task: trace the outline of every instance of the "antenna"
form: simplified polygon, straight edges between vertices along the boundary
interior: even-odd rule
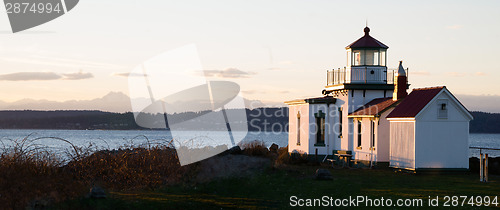
[[[368,27],[368,20],[366,18],[366,23],[365,27]]]

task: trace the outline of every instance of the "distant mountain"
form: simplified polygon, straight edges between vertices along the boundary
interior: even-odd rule
[[[0,110],[97,110],[111,112],[117,112],[122,113],[131,111],[131,105],[129,97],[123,93],[119,92],[111,92],[101,98],[94,99],[90,100],[71,100],[62,102],[43,100],[24,99],[10,103],[4,102],[0,102]]]
[[[119,113],[132,112],[131,101],[127,95],[121,92],[111,92],[100,98],[89,100],[70,100],[62,102],[43,100],[24,99],[13,102],[8,102],[0,101],[0,110],[97,110],[107,112],[114,112]],[[253,108],[264,107],[268,105],[256,100],[250,100],[244,99],[246,107]],[[133,100],[136,100],[143,103],[150,103],[150,99],[141,98]]]

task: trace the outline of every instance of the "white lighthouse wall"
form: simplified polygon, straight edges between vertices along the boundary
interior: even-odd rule
[[[353,139],[355,146],[353,152],[355,159],[359,160],[379,162],[389,162],[390,136],[390,123],[386,118],[389,113],[394,109],[391,108],[382,113],[380,117],[375,119],[374,130],[375,145],[372,149],[371,147],[373,135],[371,128],[371,124],[374,119],[375,118],[367,117],[362,118],[362,144],[360,148],[357,147],[357,123],[354,124],[354,130],[355,134]]]
[[[288,135],[289,133],[288,144],[288,151],[290,152],[309,153],[309,142],[308,144],[309,138],[309,104],[303,103],[305,104],[293,105],[289,105],[289,130]],[[300,111],[300,133],[298,133],[297,128],[297,115]],[[300,144],[297,143],[298,134],[300,134]]]
[[[390,166],[393,167],[408,169],[415,169],[415,123],[412,119],[407,121],[390,121]]]
[[[353,121],[353,118],[347,118],[348,115],[356,110],[374,99],[379,98],[384,98],[384,90],[366,90],[363,96],[363,90],[354,90],[354,95],[352,92],[353,90],[349,90],[346,95],[339,97],[339,99],[348,102],[343,104],[342,105],[344,118],[343,123],[343,131],[341,143],[341,150],[345,150],[354,151],[356,148],[357,141],[356,134],[356,130],[357,128]],[[385,97],[392,97],[393,90],[386,90]]]
[[[462,106],[455,102],[446,91],[442,91],[417,117],[416,130],[416,168],[468,168],[468,150],[469,122],[470,118],[465,114]],[[441,107],[440,105],[443,101],[447,102],[448,118],[438,118],[438,112]]]
[[[329,106],[326,104],[309,104],[309,136],[308,147],[309,149],[308,154],[312,155],[316,154],[316,149],[318,155],[331,155],[334,148],[335,150],[335,142],[339,141],[338,133],[335,128],[335,122],[338,122],[338,113],[337,115],[338,107],[334,104],[330,104]],[[325,132],[324,139],[325,145],[320,146],[316,144],[316,130],[317,128],[315,114],[321,110],[325,115]]]
[[[390,158],[389,159],[390,149],[390,123],[387,119],[388,114],[391,113],[394,108],[390,108],[383,113],[381,115],[376,126],[376,132],[377,132],[375,149],[377,156],[377,162],[389,162]]]
[[[354,159],[358,160],[371,161],[376,161],[377,155],[376,150],[372,150],[371,145],[372,134],[371,129],[371,122],[373,118],[370,118],[366,117],[364,118],[358,118],[354,120],[354,140],[353,138],[354,145],[353,156],[354,154]],[[360,119],[361,121],[361,146],[358,145],[358,124],[357,124]],[[375,130],[375,136],[377,133],[376,128]]]

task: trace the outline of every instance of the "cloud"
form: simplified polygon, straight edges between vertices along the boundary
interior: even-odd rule
[[[412,71],[409,73],[411,77],[413,75],[418,76],[429,76],[430,74],[430,72],[426,71]]]
[[[126,77],[142,77],[145,75],[143,74],[134,73],[122,72],[114,72],[116,73],[112,73],[111,76]]]
[[[463,25],[456,24],[454,25],[446,26],[447,29],[455,30],[463,28]]]
[[[475,72],[474,75],[477,76],[486,76],[487,74],[483,72]]]
[[[247,72],[234,68],[227,68],[229,69],[221,70],[206,70],[205,69],[204,74],[206,77],[210,77],[229,78],[249,78],[250,76],[256,74],[252,72]]]
[[[454,77],[462,77],[467,75],[465,73],[457,72],[449,72],[445,73],[449,76]]]
[[[6,74],[0,75],[0,80],[7,81],[37,81],[48,80],[57,80],[62,78],[62,76],[57,74],[53,72],[20,72],[16,73]]]
[[[81,71],[76,73],[58,74],[54,72],[20,72],[0,75],[0,80],[7,81],[39,81],[60,80],[62,79],[67,80],[79,80],[84,79],[93,78],[93,75],[90,73],[85,73]]]
[[[244,94],[250,95],[255,94],[286,94],[291,92],[287,90],[273,90],[269,91],[255,90],[242,90],[244,91],[240,91]]]
[[[92,73],[87,72],[87,73],[80,71],[80,72],[64,74],[61,74],[65,77],[62,79],[69,80],[79,80],[92,78],[94,77]]]
[[[500,95],[465,95],[457,94],[456,97],[471,111],[479,111],[495,113],[500,113]]]

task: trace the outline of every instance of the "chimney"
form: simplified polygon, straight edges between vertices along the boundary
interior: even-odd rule
[[[407,90],[407,76],[405,71],[402,65],[402,61],[400,61],[397,73],[394,74],[394,85],[393,100],[396,101],[405,98],[407,95],[406,88]]]

